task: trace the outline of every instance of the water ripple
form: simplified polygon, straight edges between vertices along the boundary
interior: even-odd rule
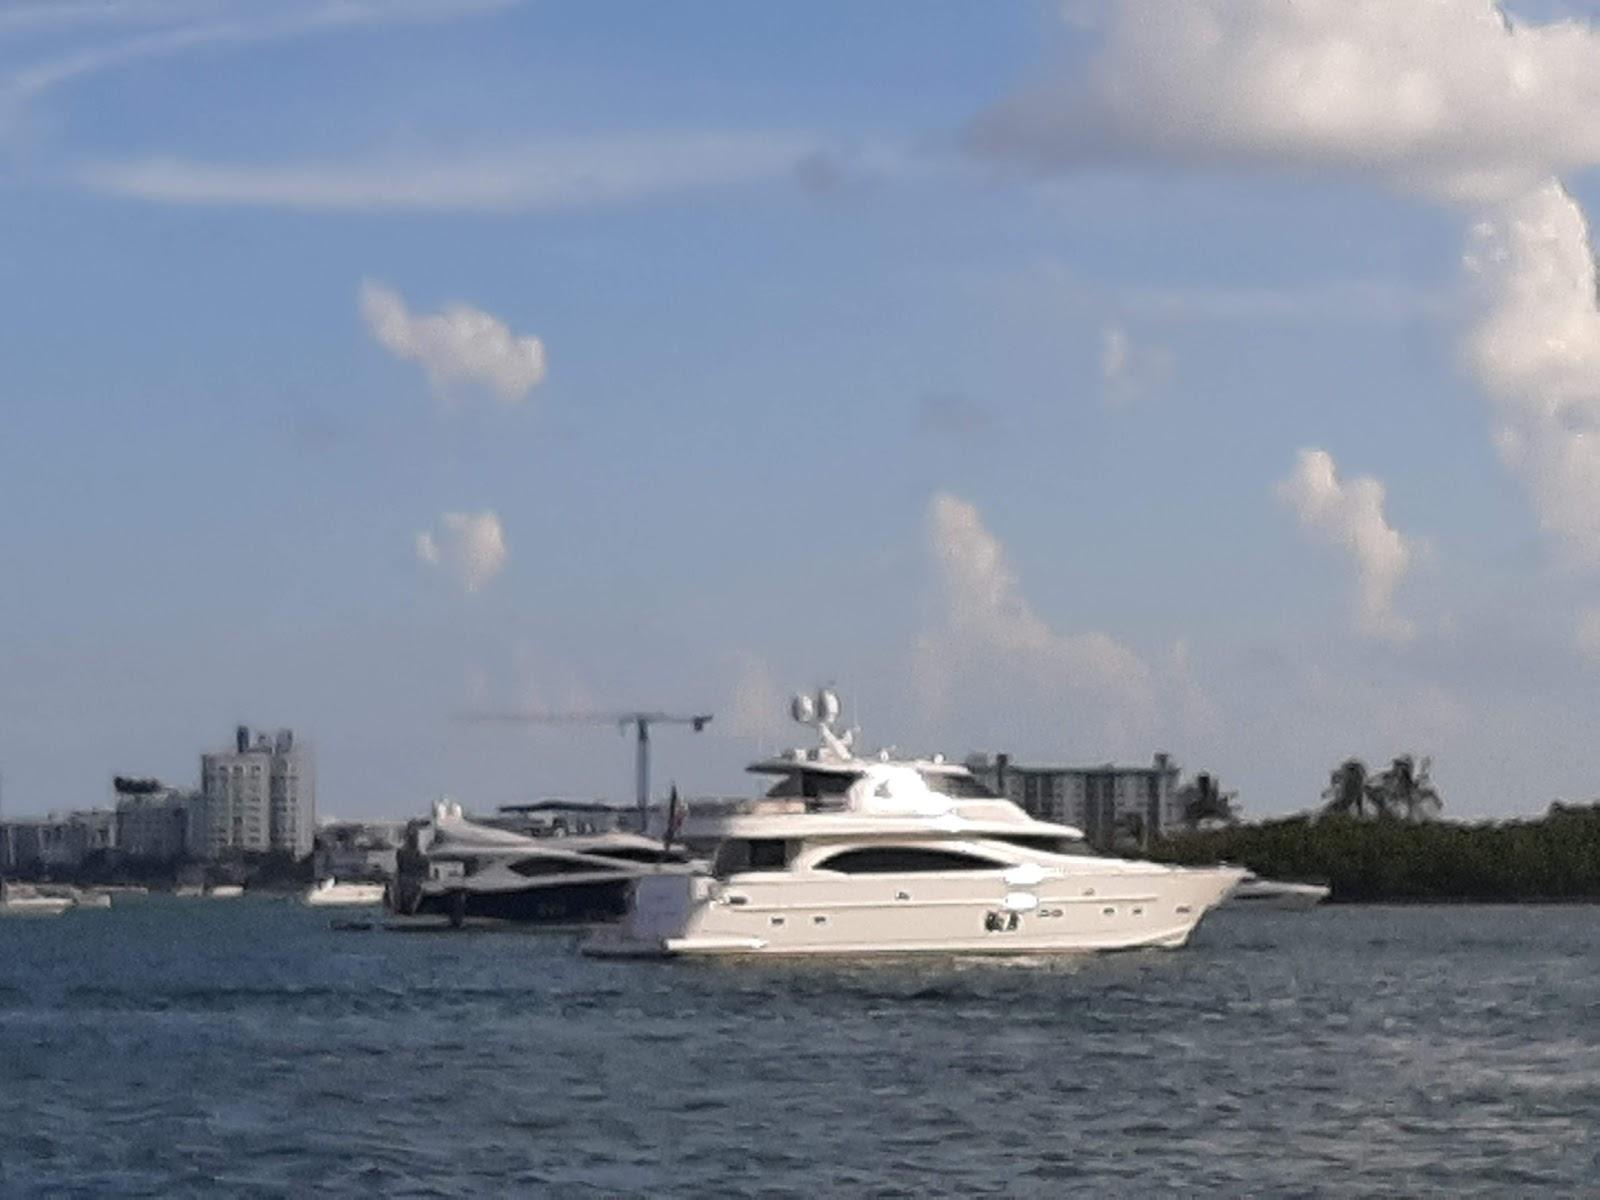
[[[317,915],[286,905],[151,902],[60,921],[0,925],[0,1195],[344,1194],[813,1195],[1479,1194],[1582,1193],[1600,1171],[1591,1129],[1600,1094],[1600,931],[1585,908],[1332,909],[1301,915],[1219,914],[1186,951],[1072,959],[620,965],[576,958],[569,937],[338,935]]]

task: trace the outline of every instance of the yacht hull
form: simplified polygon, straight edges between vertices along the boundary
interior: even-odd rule
[[[1254,879],[1246,879],[1235,887],[1226,902],[1228,909],[1262,909],[1274,911],[1303,911],[1316,907],[1330,896],[1331,888],[1321,885]]]
[[[475,891],[464,889],[425,891],[418,899],[413,915],[444,916],[454,921],[475,920],[536,924],[572,924],[617,921],[628,911],[629,895],[634,880],[630,877],[588,882],[549,885],[518,890]]]
[[[611,935],[597,934],[583,948],[595,957],[643,957],[752,955],[1065,954],[1146,948],[1178,948],[1186,943],[1206,912],[1220,902],[1243,874],[1236,869],[1192,870],[1155,868],[1141,873],[1077,873],[1047,878],[1029,891],[1009,890],[1002,879],[880,877],[847,881],[755,876],[719,882],[704,878],[642,881],[626,923]]]

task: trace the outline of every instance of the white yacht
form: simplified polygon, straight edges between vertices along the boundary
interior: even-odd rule
[[[627,910],[630,891],[636,879],[682,875],[698,867],[685,847],[619,830],[534,836],[466,820],[459,804],[443,801],[435,805],[433,820],[414,825],[400,854],[400,867],[391,899],[396,915],[444,917],[455,925],[474,920],[546,924],[568,924],[618,920]]]
[[[1251,872],[1247,872],[1226,898],[1228,908],[1249,908],[1275,910],[1306,910],[1314,907],[1330,896],[1331,888],[1320,884],[1262,879]]]
[[[328,906],[367,907],[383,905],[387,892],[386,885],[380,882],[348,881],[340,882],[330,876],[315,883],[303,896],[303,901],[307,906],[320,907]]]
[[[911,952],[1033,954],[1184,945],[1205,913],[1222,900],[1245,872],[1235,867],[1192,869],[1094,855],[1076,828],[1043,822],[989,791],[964,767],[941,760],[863,759],[854,753],[851,734],[834,734],[839,702],[827,692],[794,702],[795,719],[817,725],[820,748],[754,763],[749,770],[778,778],[764,798],[732,813],[700,820],[691,812],[684,839],[715,841],[718,847],[710,872],[639,879],[626,921],[615,931],[598,931],[583,948],[594,956],[866,954]]]

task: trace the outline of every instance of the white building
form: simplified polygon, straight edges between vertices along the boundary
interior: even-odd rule
[[[116,805],[117,839],[119,851],[130,858],[168,862],[187,856],[205,857],[209,850],[205,802],[201,795],[164,787],[154,791],[119,793]]]
[[[1091,845],[1107,849],[1121,838],[1142,843],[1180,825],[1183,814],[1178,792],[1179,768],[1166,754],[1157,753],[1150,766],[1101,765],[1091,766],[1031,765],[1013,763],[1006,754],[969,756],[967,765],[977,777],[1039,819],[1072,825],[1082,829]]]
[[[207,805],[207,852],[211,857],[232,849],[252,852],[285,851],[300,859],[312,853],[315,816],[315,775],[310,753],[296,746],[292,732],[284,728],[271,737],[261,733],[252,741],[248,726],[237,728],[234,751],[202,755],[201,767],[202,791]]]
[[[52,813],[46,817],[13,819],[5,823],[0,835],[0,870],[72,870],[80,866],[89,854],[114,851],[117,847],[115,814],[108,810],[95,809],[68,813]]]

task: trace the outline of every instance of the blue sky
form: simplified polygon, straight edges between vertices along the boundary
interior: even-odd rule
[[[1091,762],[1171,751],[1190,769],[1215,769],[1255,815],[1310,805],[1340,757],[1430,753],[1449,809],[1468,816],[1528,812],[1597,791],[1595,533],[1584,517],[1600,483],[1586,458],[1600,345],[1587,232],[1600,103],[1584,77],[1600,46],[1583,5],[1517,5],[1513,40],[1492,4],[1459,0],[1396,15],[1387,4],[1210,3],[694,5],[178,0],[11,5],[0,14],[0,764],[8,812],[105,803],[112,773],[154,773],[182,783],[235,722],[293,725],[317,747],[324,812],[405,815],[446,791],[479,808],[554,792],[629,795],[630,747],[610,730],[480,730],[450,720],[463,707],[670,708],[718,713],[706,735],[662,734],[657,773],[695,792],[741,789],[742,762],[796,736],[778,709],[787,691],[837,682],[872,744]],[[365,285],[398,307],[387,341],[361,303]]]

